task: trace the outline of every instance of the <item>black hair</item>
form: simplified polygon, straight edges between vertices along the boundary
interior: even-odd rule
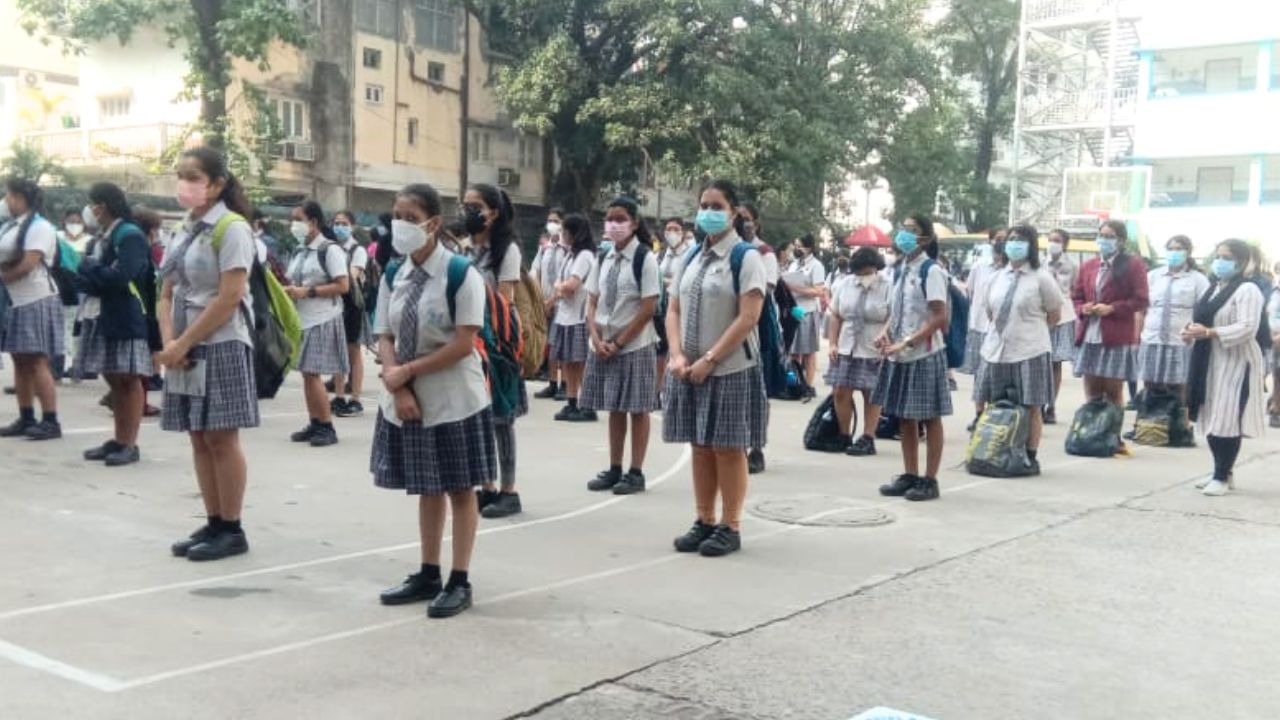
[[[849,260],[849,268],[850,272],[856,273],[868,267],[872,267],[877,271],[883,270],[885,266],[885,262],[882,254],[873,248],[864,246],[855,251]]]
[[[267,218],[266,214],[258,208],[254,208],[251,219],[255,223],[261,222],[265,222]]]
[[[640,213],[638,204],[633,199],[623,196],[619,196],[609,203],[609,208],[617,207],[623,209],[637,224],[637,228],[635,234],[637,239],[642,243],[652,248],[653,242],[653,236],[644,219]]]
[[[590,221],[585,216],[574,213],[565,218],[563,231],[571,240],[571,252],[575,258],[581,251],[588,251],[594,254],[596,250],[596,242],[592,232]]]
[[[67,218],[74,217],[79,218],[83,221],[82,211],[74,209],[69,209],[64,213],[63,217],[64,223]]]
[[[424,211],[428,218],[439,216],[442,212],[442,203],[438,191],[430,185],[423,183],[415,183],[403,187],[398,195],[410,198]],[[389,225],[390,221],[384,223]]]
[[[1240,239],[1231,238],[1219,242],[1215,248],[1214,254],[1216,255],[1218,250],[1225,245],[1237,263],[1237,277],[1243,277],[1245,267],[1252,257],[1253,249],[1248,243]]]
[[[676,216],[671,216],[662,221],[662,225],[664,229],[668,225],[674,223],[680,226],[683,231],[687,224],[683,218]]]
[[[559,206],[551,206],[547,211],[546,216],[556,215],[563,220],[566,216],[565,212],[563,208]]]
[[[392,213],[388,212],[384,212],[379,215],[379,224],[389,229],[393,218]],[[418,185],[411,185],[408,187],[418,187]],[[426,187],[431,187],[423,185]]]
[[[19,229],[18,236],[18,248],[20,252],[25,252],[25,243],[28,232],[41,210],[42,198],[42,191],[36,182],[24,178],[10,177],[4,182],[8,192],[23,197],[28,207],[26,217]]]
[[[937,236],[935,235],[932,220],[926,215],[917,213],[908,216],[916,225],[919,231],[918,236],[925,241],[925,253],[930,259],[937,260],[939,256],[939,245]]]
[[[798,239],[800,244],[811,253],[816,247],[816,238],[810,233],[806,233]]]
[[[1028,242],[1028,251],[1026,259],[1027,264],[1033,269],[1040,269],[1040,264],[1039,253],[1038,232],[1035,227],[1028,224],[1021,224],[1010,227],[1008,235],[1011,238],[1015,236]]]
[[[474,184],[470,189],[480,195],[486,206],[498,212],[489,227],[488,248],[488,268],[496,277],[509,249],[517,240],[513,228],[514,208],[506,192],[492,185],[486,184]]]
[[[221,179],[225,181],[224,187],[218,198],[229,210],[247,219],[252,217],[253,209],[246,196],[243,186],[229,169],[223,155],[215,149],[205,146],[185,150],[181,157],[194,159],[211,183]]]
[[[341,210],[334,213],[333,219],[336,219],[340,215],[346,218],[352,225],[356,225],[356,218],[352,211],[348,210]]]
[[[1070,234],[1065,229],[1059,228],[1055,228],[1048,233],[1047,237],[1051,238],[1056,235],[1060,237],[1065,245],[1070,242]]]
[[[314,200],[310,200],[303,203],[300,207],[303,213],[304,217],[316,223],[320,233],[324,237],[329,240],[336,240],[336,236],[333,232],[327,220],[322,206]]]
[[[1127,250],[1128,240],[1127,225],[1121,220],[1108,220],[1102,223],[1102,227],[1110,228],[1116,234],[1118,250],[1111,263],[1113,277],[1118,279],[1124,276],[1128,271],[1128,255]]]
[[[1170,243],[1178,243],[1184,246],[1187,254],[1186,261],[1186,268],[1193,271],[1198,271],[1199,269],[1193,255],[1194,249],[1192,241],[1187,235],[1182,234],[1178,234],[1171,237],[1166,243],[1166,249]]]
[[[132,210],[122,189],[113,183],[105,182],[100,182],[92,185],[88,193],[88,197],[91,204],[102,204],[113,219],[128,222],[133,222]]]
[[[737,210],[741,205],[737,189],[730,181],[723,179],[713,179],[703,186],[698,195],[700,201],[701,195],[708,190],[715,189],[724,195],[730,206],[731,210]],[[740,237],[745,238],[745,220],[740,213],[732,212],[731,217],[732,225],[735,231]]]
[[[759,238],[760,226],[760,218],[758,210],[754,204],[750,202],[743,202],[739,207],[739,214],[745,211],[750,217],[755,229],[755,236]]]

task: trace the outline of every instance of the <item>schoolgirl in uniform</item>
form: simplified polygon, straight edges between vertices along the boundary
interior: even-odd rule
[[[149,311],[146,298],[154,299],[154,293],[143,294],[141,290],[154,288],[154,270],[148,238],[136,223],[123,191],[111,183],[97,183],[89,191],[90,209],[103,233],[98,256],[81,263],[77,285],[86,293],[83,305],[96,304],[96,320],[84,341],[82,355],[76,361],[85,372],[104,375],[113,399],[114,437],[100,446],[86,451],[83,457],[89,461],[101,461],[111,467],[129,465],[141,459],[137,439],[146,399],[146,380],[153,372],[152,346],[149,342]]]
[[[975,398],[984,404],[1004,399],[1011,389],[1014,396],[1007,399],[1029,408],[1030,424],[1027,448],[1032,474],[1040,474],[1037,453],[1042,431],[1041,409],[1052,401],[1052,351],[1051,328],[1056,326],[1063,301],[1056,280],[1040,263],[1037,231],[1027,224],[1010,228],[1004,250],[1008,263],[993,277],[983,306],[975,310],[987,314],[989,322],[982,349],[982,359],[975,382]]]
[[[921,277],[926,261],[934,259],[938,253],[937,240],[928,218],[912,215],[893,239],[901,257],[895,268],[895,281],[889,321],[876,342],[885,361],[881,366],[872,400],[884,414],[900,419],[901,443],[905,472],[879,489],[881,494],[916,501],[932,500],[940,496],[937,478],[944,442],[943,417],[952,413],[942,329],[947,321],[947,274],[936,262],[930,266],[926,277]],[[920,476],[918,453],[920,426],[922,422],[927,433],[926,472]]]
[[[572,215],[565,220],[564,230],[570,243],[570,254],[562,266],[554,291],[557,302],[550,342],[552,360],[559,363],[567,384],[567,406],[555,415],[556,420],[571,422],[594,422],[597,418],[595,411],[579,407],[579,395],[587,357],[588,331],[586,325],[586,310],[587,294],[585,284],[594,268],[596,245],[588,219],[578,215]]]
[[[1182,397],[1188,377],[1191,346],[1181,338],[1181,330],[1191,322],[1196,303],[1210,288],[1210,280],[1196,267],[1191,239],[1184,235],[1176,235],[1166,243],[1166,267],[1152,269],[1147,276],[1150,304],[1144,320],[1138,357],[1138,375],[1147,388],[1168,390]]]
[[[0,430],[0,437],[22,437],[40,441],[61,438],[62,432],[58,418],[56,388],[51,365],[52,359],[65,354],[65,313],[50,268],[56,260],[57,241],[55,227],[40,215],[41,192],[34,182],[21,179],[11,179],[6,182],[7,193],[4,199],[13,221],[0,238],[0,279],[9,298],[0,350],[10,354],[14,364],[15,390],[20,418]],[[40,420],[36,418],[33,404],[38,397],[43,414]]]
[[[365,313],[353,299],[353,292],[363,293],[370,259],[367,251],[354,236],[355,217],[349,210],[335,213],[332,223],[332,230],[344,253],[348,271],[349,291],[342,296],[342,315],[350,375],[338,374],[333,379],[335,396],[330,404],[332,413],[340,417],[357,417],[363,414],[362,394],[364,375],[364,347],[367,343]]]
[[[741,549],[740,522],[748,487],[747,449],[766,445],[768,409],[756,330],[766,287],[764,265],[757,250],[743,253],[736,279],[732,266],[733,248],[743,241],[737,191],[729,181],[714,180],[701,191],[697,224],[704,237],[697,253],[682,260],[676,274],[666,320],[671,352],[664,421],[664,441],[692,444],[696,520],[690,530],[673,541],[677,552],[698,552],[707,557],[723,556]],[[720,517],[716,515],[717,496],[722,502]]]
[[[349,288],[346,254],[328,227],[322,207],[312,200],[293,209],[290,231],[299,244],[286,273],[291,284],[285,289],[297,306],[303,331],[298,367],[303,376],[304,394],[310,421],[306,427],[290,436],[291,441],[317,447],[331,446],[339,441],[332,420],[332,409],[324,384],[324,377],[338,374],[346,376],[350,371],[344,323],[342,298]]]
[[[989,231],[988,256],[976,262],[968,277],[969,299],[972,307],[985,307],[991,283],[994,278],[1007,263],[1004,247],[1008,231],[1004,228]],[[964,362],[958,370],[961,373],[976,376],[982,361],[982,349],[990,321],[983,312],[970,312],[969,317],[969,328],[967,336]],[[975,381],[975,412],[974,421],[966,428],[971,432],[984,408],[984,403],[978,401]]]
[[[484,322],[486,292],[482,275],[472,266],[456,292],[451,316],[447,295],[449,267],[456,256],[437,241],[443,222],[439,193],[426,184],[406,186],[395,200],[391,239],[404,262],[392,278],[384,275],[379,291],[374,325],[385,388],[376,422],[370,465],[376,485],[417,495],[422,569],[380,595],[386,606],[429,601],[428,617],[452,617],[472,606],[472,592],[468,574],[478,523],[476,489],[495,480],[497,469],[491,401],[474,339]],[[452,569],[447,583],[442,582],[440,562],[446,512],[452,508]]]
[[[556,307],[555,284],[558,282],[562,264],[568,259],[569,249],[563,229],[565,214],[563,210],[554,206],[548,211],[545,228],[550,243],[539,250],[531,266],[531,270],[537,277],[544,300],[547,318],[553,321]],[[564,401],[566,397],[567,387],[561,376],[559,363],[551,360],[548,352],[547,370],[549,383],[547,387],[534,394],[534,398]]]
[[[676,267],[692,245],[692,241],[685,230],[686,223],[681,217],[670,217],[664,222],[663,245],[658,260],[660,274],[664,295],[669,298],[671,294],[671,286]],[[665,395],[666,379],[670,348],[669,341],[665,336],[665,316],[657,320],[660,324],[660,335],[658,344],[657,375],[658,390],[660,398]]]
[[[1119,407],[1124,407],[1124,381],[1136,378],[1136,316],[1146,310],[1149,298],[1146,269],[1142,261],[1126,253],[1127,229],[1123,222],[1110,220],[1102,224],[1097,240],[1100,255],[1083,263],[1073,291],[1073,301],[1081,322],[1077,328],[1078,355],[1073,368],[1076,376],[1084,378],[1087,400],[1103,395]]]
[[[610,467],[588,483],[588,489],[595,491],[611,490],[619,496],[645,491],[644,461],[650,434],[650,413],[659,408],[656,380],[656,337],[653,320],[661,288],[657,259],[651,249],[652,239],[635,201],[621,196],[610,203],[606,213],[604,233],[614,244],[588,282],[588,327],[591,341],[580,402],[583,408],[608,412]],[[628,415],[631,429],[630,466],[624,475],[622,466],[623,450],[627,434]],[[643,252],[639,277],[634,273],[637,252]]]
[[[516,287],[520,281],[522,264],[521,251],[513,230],[514,211],[507,193],[493,186],[483,184],[472,186],[464,196],[464,221],[471,240],[476,266],[485,282],[508,300],[514,302]],[[490,480],[478,497],[481,513],[484,518],[503,518],[522,512],[521,500],[516,488],[516,440],[514,425],[516,419],[528,413],[528,399],[525,385],[522,379],[519,384],[519,398],[513,415],[509,417],[494,416],[501,481],[500,491]]]
[[[875,341],[883,332],[889,317],[893,283],[880,272],[885,264],[882,256],[874,248],[862,247],[848,260],[851,275],[836,286],[831,306],[828,331],[830,340],[830,365],[825,379],[832,388],[836,412],[846,454],[853,456],[876,455],[874,433],[879,421],[880,409],[872,400],[882,360]],[[857,441],[852,441],[853,394],[856,390],[862,393],[864,405],[863,419],[864,431]]]
[[[247,301],[248,275],[257,255],[253,233],[247,220],[252,212],[242,188],[217,151],[204,147],[184,151],[178,165],[177,201],[189,211],[183,227],[167,251],[161,270],[163,281],[158,313],[163,348],[155,359],[168,370],[165,378],[162,429],[190,434],[195,469],[208,521],[188,538],[172,545],[173,555],[196,561],[215,560],[246,552],[249,546],[240,521],[248,471],[239,438],[239,429],[257,427],[260,421],[252,356],[252,312]]]
[[[806,234],[793,244],[793,259],[787,269],[788,274],[802,274],[806,278],[803,284],[788,285],[798,305],[805,313],[798,326],[790,350],[791,355],[800,361],[804,370],[806,383],[811,393],[816,373],[816,355],[820,342],[820,318],[821,300],[826,292],[825,268],[815,256],[816,240],[812,234]]]
[[[1064,300],[1057,324],[1051,329],[1053,385],[1053,399],[1043,412],[1043,424],[1056,424],[1056,402],[1061,386],[1064,362],[1074,360],[1075,354],[1076,313],[1072,299],[1072,292],[1079,270],[1078,264],[1065,253],[1070,238],[1066,230],[1056,229],[1048,234],[1048,270],[1054,276]]]

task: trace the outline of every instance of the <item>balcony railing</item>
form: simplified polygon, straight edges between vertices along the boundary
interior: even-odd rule
[[[1118,0],[1028,0],[1026,11],[1026,18],[1029,23],[1043,22],[1066,18],[1096,17],[1105,15]]]
[[[184,148],[199,145],[199,139],[188,135],[186,127],[178,124],[160,123],[147,125],[74,129],[25,133],[22,139],[33,144],[45,154],[69,166],[102,166],[156,162],[174,143],[181,143]]]
[[[1103,125],[1107,123],[1106,89],[1051,93],[1045,98],[1028,98],[1027,125],[1033,127]],[[1113,92],[1112,123],[1124,123],[1132,118],[1137,106],[1138,88],[1119,88]]]

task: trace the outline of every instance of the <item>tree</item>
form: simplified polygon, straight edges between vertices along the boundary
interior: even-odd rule
[[[890,141],[881,152],[876,171],[889,182],[894,201],[894,219],[899,222],[911,213],[932,214],[939,192],[953,193],[964,186],[968,173],[969,156],[964,147],[957,145],[956,138],[963,135],[964,123],[954,104],[942,98],[933,98],[909,112],[895,129]]]
[[[10,146],[10,155],[0,162],[0,176],[28,179],[43,185],[55,185],[74,186],[74,178],[66,168],[53,159],[47,156],[35,144],[18,140]]]

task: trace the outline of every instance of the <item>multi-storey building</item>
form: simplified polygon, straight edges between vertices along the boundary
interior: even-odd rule
[[[0,28],[7,28],[3,33],[4,41],[0,43],[0,156],[7,154],[11,143],[25,133],[75,127],[79,122],[79,84],[75,60],[64,55],[59,43],[45,43],[21,30],[18,10],[13,2],[0,3]]]

